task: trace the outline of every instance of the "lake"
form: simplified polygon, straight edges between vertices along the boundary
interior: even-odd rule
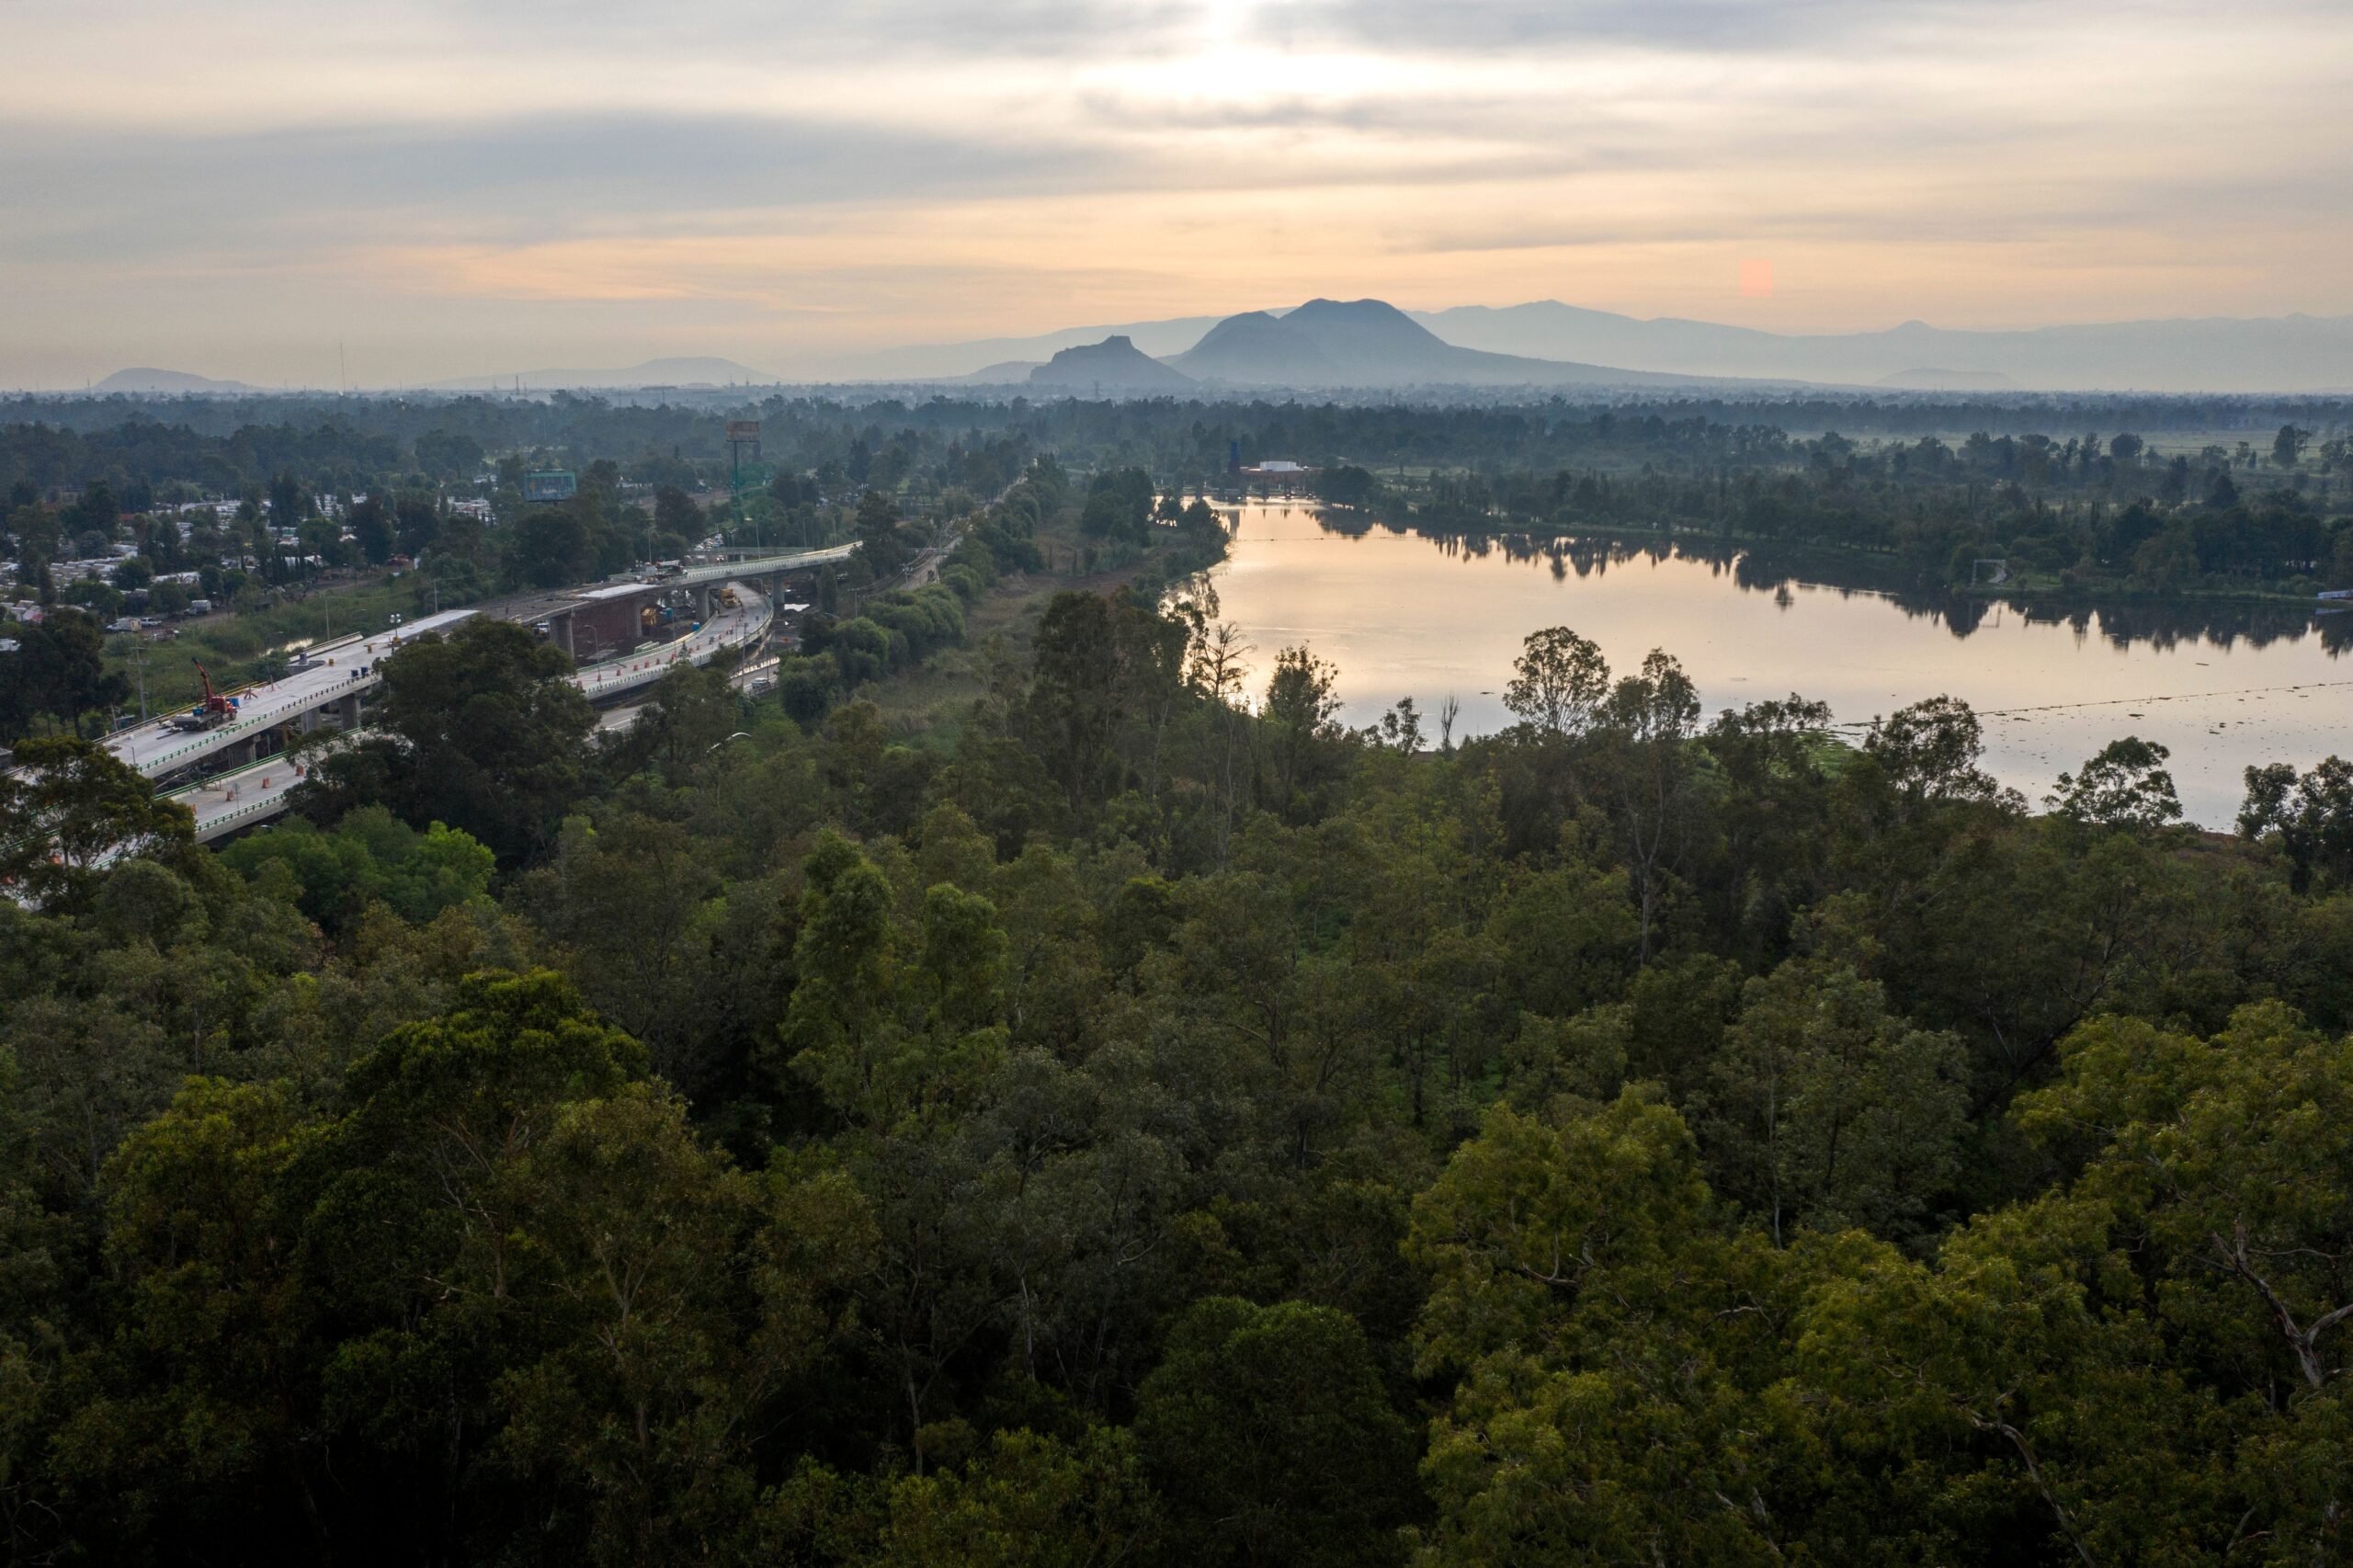
[[[1231,558],[1213,572],[1222,619],[1238,624],[1251,646],[1256,696],[1279,649],[1303,642],[1337,666],[1345,720],[1370,724],[1402,697],[1413,697],[1434,740],[1438,708],[1450,693],[1461,703],[1456,736],[1495,732],[1512,721],[1500,698],[1527,633],[1563,624],[1598,643],[1617,673],[1630,673],[1653,647],[1675,654],[1698,686],[1708,714],[1793,691],[1829,703],[1841,723],[1859,727],[1896,708],[1945,692],[1967,699],[1984,721],[1987,769],[2035,802],[2108,741],[2131,733],[2165,744],[2187,816],[2205,827],[2229,828],[2242,799],[2245,767],[2283,760],[2302,767],[2353,744],[2353,613],[2321,615],[2295,606],[2128,603],[2030,607],[1916,596],[1826,582],[1756,552],[1728,554],[1613,540],[1435,539],[1348,518],[1330,526],[1308,505],[1259,504],[1224,509],[1234,532]]]

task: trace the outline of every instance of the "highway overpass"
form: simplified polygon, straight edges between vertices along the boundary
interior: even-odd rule
[[[269,733],[290,724],[300,733],[328,721],[352,730],[362,723],[363,699],[379,683],[379,666],[403,642],[442,630],[480,613],[547,627],[551,638],[573,653],[573,618],[612,601],[684,589],[697,594],[708,614],[712,589],[846,562],[858,548],[854,544],[756,555],[740,561],[696,565],[666,577],[633,583],[608,584],[436,614],[383,633],[349,638],[313,650],[279,679],[233,689],[234,717],[215,728],[188,730],[174,722],[186,710],[110,734],[104,744],[116,756],[150,778],[164,778],[203,765],[238,765],[257,757]],[[618,694],[659,678],[659,669],[645,675],[649,658],[675,661],[676,643],[653,653],[627,654],[586,665],[600,674],[589,689],[594,698]],[[712,638],[702,638],[694,664],[707,660]]]
[[[381,663],[404,642],[423,634],[442,631],[477,613],[472,608],[439,613],[383,633],[347,639],[317,650],[278,679],[234,689],[229,694],[236,704],[232,719],[212,729],[185,730],[174,723],[187,710],[109,734],[104,744],[118,758],[150,778],[162,778],[225,756],[232,764],[252,759],[268,733],[289,724],[302,732],[331,717],[347,728],[358,727],[362,696],[379,685]]]
[[[774,611],[768,598],[744,584],[732,582],[723,585],[722,598],[731,594],[738,600],[684,639],[575,671],[565,676],[596,701],[650,686],[681,665],[700,665],[725,653],[759,644],[773,626]],[[355,725],[298,758],[283,753],[215,774],[197,783],[167,791],[165,797],[188,808],[195,820],[195,838],[200,843],[224,837],[284,812],[289,796],[320,756],[337,745],[368,737],[372,732]]]
[[[686,638],[580,668],[571,677],[595,701],[603,701],[657,681],[681,664],[700,665],[721,653],[756,644],[766,637],[774,621],[773,603],[763,594],[741,582],[725,582],[721,597],[733,593],[739,602],[733,608],[724,607]]]
[[[847,562],[858,547],[848,544],[820,549],[771,551],[722,562],[694,564],[666,575],[632,574],[603,583],[512,599],[495,608],[497,614],[543,629],[550,639],[585,665],[615,662],[600,655],[615,645],[634,646],[640,638],[640,617],[650,605],[683,593],[692,597],[699,619],[710,619],[713,592],[725,584],[753,582]]]
[[[596,702],[619,698],[652,686],[680,664],[699,665],[725,652],[758,645],[770,632],[775,614],[771,599],[751,585],[762,579],[846,562],[857,545],[745,554],[733,560],[692,565],[666,576],[586,587],[440,612],[384,632],[353,636],[307,650],[281,677],[227,690],[234,708],[227,721],[210,728],[185,728],[186,709],[113,733],[103,743],[112,755],[150,780],[210,769],[203,778],[165,788],[165,795],[192,811],[199,842],[219,838],[284,812],[287,795],[301,781],[317,749],[299,763],[284,748],[300,735],[331,725],[348,738],[365,734],[365,699],[381,684],[381,664],[407,642],[484,614],[540,627],[569,650],[572,618],[595,608],[685,589],[696,595],[706,619],[685,638],[585,665],[568,676]]]

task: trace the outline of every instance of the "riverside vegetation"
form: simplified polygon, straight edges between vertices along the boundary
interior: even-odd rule
[[[468,603],[499,590],[553,586],[679,553],[717,527],[742,543],[820,545],[858,536],[857,500],[879,488],[909,516],[938,522],[999,494],[1043,454],[1089,471],[1133,470],[1163,490],[1192,494],[1228,483],[1228,461],[1290,457],[1315,467],[1318,497],[1370,520],[1442,534],[1677,534],[1698,545],[1806,547],[1889,589],[1943,592],[1985,585],[2043,595],[2295,597],[2353,585],[2353,405],[2341,398],[1722,399],[1586,408],[1558,400],[1453,406],[1213,401],[852,403],[778,395],[723,412],[761,418],[776,472],[735,506],[706,508],[732,477],[715,410],[565,397],[180,401],[24,397],[0,403],[0,558],[15,558],[25,590],[113,618],[128,608],[170,615],[198,597],[248,612],[205,642],[216,664],[247,661],[292,639],[384,626],[392,613]],[[343,611],[300,602],[326,577],[381,569],[399,556],[416,562],[407,594],[339,592]],[[578,471],[579,494],[559,506],[527,502],[526,473],[547,466]],[[120,699],[67,686],[43,696],[100,707]],[[182,664],[167,660],[165,701],[189,695]],[[1106,559],[1097,535],[1078,544],[1070,566]],[[105,564],[74,576],[52,568],[75,560]],[[0,701],[0,732],[25,725]]]
[[[0,799],[16,899],[0,911],[0,1538],[22,1562],[2309,1563],[2345,1556],[2353,1467],[2345,1364],[2353,1294],[2353,767],[2255,771],[2236,838],[2180,829],[2161,750],[2121,737],[2031,808],[1978,769],[1976,719],[1950,699],[1899,710],[1847,748],[1801,696],[1704,717],[1670,650],[1618,672],[1570,628],[1535,634],[1506,677],[1515,728],[1469,742],[1411,704],[1348,732],[1312,649],[1244,649],[1193,573],[1218,543],[1200,517],[1150,521],[1149,489],[1038,469],[971,521],[942,584],[818,627],[774,697],[747,702],[713,670],[674,674],[625,739],[597,746],[585,706],[544,695],[544,653],[518,629],[475,624],[388,662],[384,744],[335,758],[298,821],[210,852],[75,739],[31,742],[41,781]],[[966,619],[1082,527],[1127,542],[1131,586],[1038,595],[1026,644],[964,648]],[[973,672],[958,725],[907,734],[876,706],[905,672],[954,654]]]

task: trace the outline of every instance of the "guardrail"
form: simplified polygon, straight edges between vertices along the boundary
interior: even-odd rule
[[[658,653],[610,662],[616,667],[594,666],[576,671],[572,678],[592,699],[620,694],[659,680],[682,662],[698,665],[723,651],[758,642],[773,624],[775,609],[765,595],[754,595],[758,607],[743,626],[713,636],[708,647],[699,650],[682,650],[665,658]]]
[[[369,733],[364,730],[339,733],[300,760],[285,751],[165,793],[161,798],[183,804],[196,819],[196,841],[205,842],[235,826],[284,812],[289,795],[319,758]],[[233,790],[250,777],[256,776],[267,785],[274,775],[285,775],[289,780],[261,798],[243,802],[222,800],[219,810],[200,810],[191,797],[216,794],[225,787]]]
[[[176,800],[183,796],[217,790],[224,784],[241,780],[247,775],[265,772],[307,772],[308,761],[299,761],[290,753],[280,752],[237,767],[211,775],[203,779],[164,792],[161,799]],[[314,749],[313,756],[324,755],[326,747]],[[355,737],[363,732],[344,733]]]
[[[190,733],[188,744],[144,758],[133,766],[143,775],[151,777],[170,770],[173,764],[210,753],[233,741],[276,726],[339,698],[373,687],[381,680],[372,666],[367,675],[353,671],[347,681],[296,699],[286,699],[287,706],[250,719],[241,718],[212,729]]]
[[[236,810],[220,814],[199,817],[193,836],[195,843],[204,843],[220,836],[231,828],[250,821],[282,813],[287,808],[288,792],[282,791],[266,800],[239,806]]]

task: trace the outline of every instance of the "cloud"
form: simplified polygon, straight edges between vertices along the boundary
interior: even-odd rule
[[[708,0],[651,15],[642,5],[613,0],[528,0],[486,10],[472,0],[433,0],[415,7],[452,29],[597,49],[658,50],[775,57],[874,59],[938,56],[964,60],[1004,58],[1086,58],[1109,51],[1151,51],[1181,40],[1198,25],[1203,6],[1182,0],[886,0],[778,6],[769,0]]]
[[[344,249],[357,237],[459,232],[479,238],[528,239],[555,233],[666,231],[707,225],[714,214],[848,202],[913,201],[1039,189],[1069,190],[1114,176],[1107,156],[1086,146],[1009,144],[858,126],[727,115],[615,113],[417,124],[319,126],[204,137],[101,135],[27,126],[0,127],[0,207],[24,218],[0,233],[0,252],[64,258],[101,244],[112,255],[279,247],[290,239]]]
[[[1904,8],[1876,0],[1459,0],[1455,4],[1429,5],[1412,0],[1274,0],[1255,19],[1264,33],[1290,46],[1336,45],[1480,52],[1533,46],[1553,48],[1574,44],[1625,44],[1711,53],[1790,48],[1864,30],[1878,17]]]
[[[2255,0],[2222,14],[2202,0],[1271,0],[1253,16],[1255,28],[1289,48],[1346,48],[1481,54],[1503,51],[1630,48],[1677,54],[1744,56],[1763,53],[1880,57],[1893,47],[2003,45],[2008,51],[2033,51],[2054,33],[2091,27],[2120,40],[2142,28],[2172,34],[2200,28],[2241,40],[2269,26],[2340,31],[2343,12],[2335,0]]]
[[[2178,0],[894,0],[789,7],[725,0],[656,14],[612,0],[391,0],[326,10],[281,0],[209,9],[147,0],[20,0],[0,6],[0,54],[15,66],[0,129],[0,289],[28,326],[0,337],[0,385],[24,343],[105,369],[205,346],[264,380],[269,355],[362,327],[417,363],[494,329],[534,363],[594,362],[640,347],[717,352],[782,365],[804,331],[841,350],[1237,307],[1318,293],[1390,295],[1422,306],[1552,295],[1646,315],[1714,311],[1743,254],[1776,257],[1773,301],[1731,303],[1756,324],[1825,327],[1917,313],[1964,324],[2130,312],[2351,309],[2353,16],[2338,0],[2247,0],[2226,16]]]

